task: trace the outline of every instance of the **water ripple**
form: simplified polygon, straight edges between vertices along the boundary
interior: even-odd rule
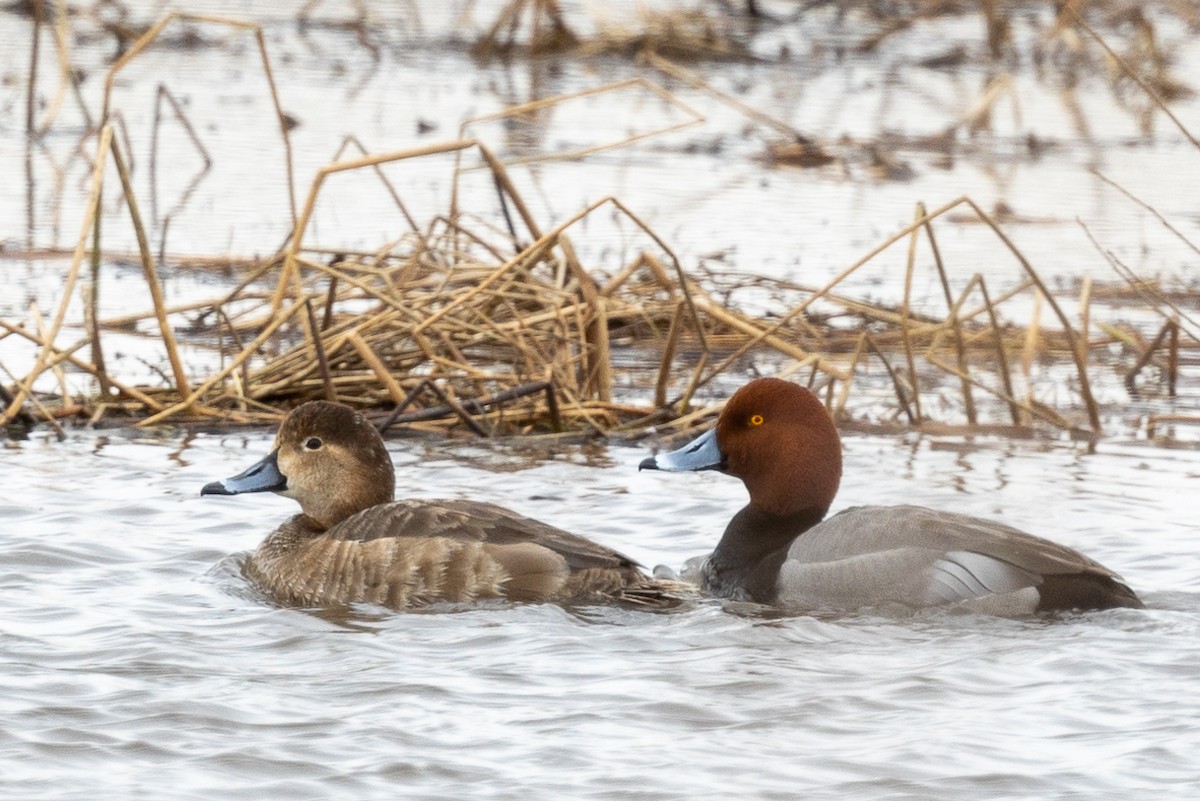
[[[1060,536],[1126,573],[1151,607],[1045,620],[1004,620],[935,611],[902,617],[809,618],[702,600],[670,613],[498,603],[404,615],[368,608],[332,613],[277,608],[260,597],[240,575],[245,553],[292,507],[284,498],[199,499],[198,486],[241,467],[254,447],[200,436],[180,456],[178,441],[125,443],[98,449],[84,435],[61,445],[40,444],[5,453],[16,494],[0,548],[0,708],[6,789],[18,796],[58,799],[155,797],[149,788],[170,787],[172,799],[385,797],[428,799],[477,795],[594,799],[725,798],[734,793],[762,799],[1190,798],[1200,746],[1200,592],[1196,586],[1197,542],[1179,507],[1185,476],[1198,474],[1200,456],[1138,448],[1135,459],[1152,467],[1158,480],[1146,485],[1125,450],[1081,457],[1068,449],[982,449],[960,452],[865,437],[847,442],[846,504],[897,493],[921,503],[994,516]],[[514,452],[501,452],[504,471],[494,472],[475,444],[464,461],[443,445],[433,463],[414,460],[398,481],[407,494],[490,499],[594,537],[652,563],[676,565],[712,546],[727,515],[745,499],[737,483],[713,474],[691,484],[635,472],[640,449],[612,448],[600,459],[519,462]],[[906,478],[888,468],[899,459],[908,461]]]

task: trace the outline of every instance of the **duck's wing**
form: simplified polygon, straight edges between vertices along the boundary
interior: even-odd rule
[[[1019,606],[1007,611],[1134,606],[1141,604],[1116,573],[1070,548],[993,521],[914,506],[889,507],[856,507],[839,513],[802,534],[789,549],[780,572],[779,591],[782,596],[806,597],[815,593],[835,599],[838,606],[865,606],[894,602],[916,607],[996,599]]]
[[[315,606],[367,602],[404,610],[437,601],[465,602],[491,597],[530,601],[618,601],[637,605],[670,606],[678,603],[676,583],[656,581],[645,576],[630,559],[614,550],[492,504],[463,501],[406,501],[378,505],[356,514],[325,531],[313,528],[301,514],[284,524],[262,544],[247,564],[247,574],[284,603]]]
[[[403,500],[380,505],[361,511],[330,529],[328,535],[331,539],[364,542],[384,538],[439,538],[501,546],[532,545],[547,549],[563,557],[571,570],[602,568],[635,568],[637,562],[612,549],[535,519],[523,516],[495,504],[461,500]]]

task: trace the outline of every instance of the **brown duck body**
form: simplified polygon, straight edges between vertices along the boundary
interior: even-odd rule
[[[634,561],[614,550],[494,504],[462,500],[393,500],[394,473],[389,454],[373,425],[345,405],[313,401],[296,408],[283,423],[271,454],[238,476],[206,485],[201,494],[236,494],[270,490],[297,500],[303,511],[278,527],[258,548],[244,567],[247,577],[281,604],[317,607],[369,603],[402,610],[437,602],[468,603],[479,599],[502,598],[519,601],[620,601],[643,604],[670,604],[673,586],[645,576]]]
[[[611,549],[492,504],[459,500],[437,501],[408,501],[389,502],[360,511],[327,530],[302,513],[293,517],[269,535],[247,562],[245,574],[280,602],[311,607],[369,602],[399,610],[441,601],[463,603],[490,598],[531,601],[637,600],[655,588],[632,560]]]

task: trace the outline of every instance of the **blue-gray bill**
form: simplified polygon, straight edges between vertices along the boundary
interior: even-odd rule
[[[717,442],[716,428],[714,428],[677,450],[647,458],[639,464],[639,470],[648,469],[672,471],[724,470],[725,460]]]
[[[273,452],[238,475],[222,480],[211,482],[202,488],[201,495],[233,495],[245,493],[270,491],[279,492],[287,489],[287,479],[279,470],[277,462],[277,452]]]

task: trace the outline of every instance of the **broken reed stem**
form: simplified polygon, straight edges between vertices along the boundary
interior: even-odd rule
[[[458,405],[463,413],[480,415],[486,414],[489,407],[498,406],[512,400],[544,393],[547,400],[552,424],[560,431],[562,424],[557,400],[554,396],[554,385],[550,380],[524,383],[488,396],[462,402]],[[407,424],[445,419],[456,415],[454,408],[449,404],[408,413],[402,411],[409,403],[404,403],[391,413],[381,427],[382,431],[394,424]],[[431,382],[423,379],[406,397],[406,401],[412,400],[427,388],[436,394]],[[615,404],[607,404],[610,408]]]
[[[121,55],[106,74],[104,86],[101,127],[109,122],[112,92],[117,74],[153,43],[167,26],[176,20],[224,25],[251,31],[257,44],[284,145],[289,205],[294,227],[296,220],[296,209],[293,155],[288,130],[288,120],[282,109],[261,26],[252,22],[212,15],[185,13],[172,10],[158,20]]]
[[[645,52],[643,56],[649,65],[671,77],[707,93],[752,119],[776,130],[792,141],[805,142],[810,140],[794,128],[782,121],[744,103],[731,95],[717,89],[694,72],[674,63],[651,50]]]
[[[969,366],[961,322],[958,315],[958,306],[953,300],[948,275],[943,262],[932,225],[928,219],[924,203],[918,202],[917,207],[919,215],[924,221],[923,227],[931,248],[935,266],[937,270],[949,313],[947,318],[953,329],[957,361],[960,369],[965,374],[969,374]],[[977,414],[970,382],[961,380],[960,384],[968,423],[972,425],[977,424]]]
[[[831,289],[880,253],[919,227],[961,205],[967,205],[995,234],[1016,259],[1033,285],[1037,287],[1058,318],[1068,339],[1080,382],[1080,394],[1087,408],[1089,420],[1094,433],[1099,433],[1101,427],[1098,407],[1092,393],[1085,366],[1080,360],[1075,340],[1076,334],[1059,306],[1050,295],[1040,277],[1017,247],[1000,229],[993,219],[968,196],[962,196],[927,214],[882,242],[788,312],[721,361],[705,377],[701,383],[709,381],[769,335],[780,329],[818,300],[824,297]],[[971,381],[977,387],[979,382]]]
[[[889,237],[841,272],[799,304],[795,305],[785,314],[722,360],[710,370],[700,382],[701,385],[708,383],[768,336],[773,334],[785,326],[819,300],[824,298],[832,289],[889,247],[910,234],[913,230],[927,221],[931,221],[951,210],[970,201],[968,197],[962,196],[944,205]]]
[[[689,382],[684,391],[677,401],[673,405],[681,415],[689,409],[692,398],[700,386],[707,367],[709,352],[703,352],[694,367]]]
[[[849,400],[850,391],[864,350],[866,346],[866,332],[862,332],[857,339],[848,365],[846,369],[847,380],[843,381],[837,404],[830,410],[832,415],[836,420],[845,417],[845,408]],[[809,377],[808,385],[810,389],[816,374],[814,370]]]
[[[502,202],[505,195],[509,198],[515,207],[531,237],[536,240],[541,237],[541,230],[535,218],[512,182],[505,166],[481,141],[477,146],[481,155],[491,171]],[[458,176],[458,169],[456,164],[455,189],[457,194]],[[514,242],[516,242],[516,232],[512,231]]]
[[[313,308],[311,298],[305,297],[304,306],[314,354],[321,374],[325,390],[325,399],[330,402],[338,403],[338,397],[321,335]]]
[[[611,196],[606,196],[590,204],[584,209],[543,235],[529,246],[497,268],[466,292],[462,293],[421,322],[413,331],[414,336],[419,334],[451,312],[466,304],[511,272],[539,261],[567,229],[606,204],[614,205],[632,221],[670,257],[675,266],[681,289],[688,304],[702,351],[708,354],[708,346],[702,324],[688,288],[687,278],[675,254],[658,235],[636,215],[617,199]]]
[[[705,121],[704,116],[660,86],[644,77],[638,76],[597,87],[593,87],[512,106],[495,113],[466,120],[459,128],[460,138],[466,138],[466,132],[471,126],[517,116],[524,116],[564,102],[635,87],[641,88],[682,112],[688,119],[642,132],[632,133],[622,139],[563,152],[517,158],[506,161],[507,166],[521,165],[551,161],[573,160],[626,146],[643,140],[678,131]]]
[[[909,322],[912,286],[915,267],[916,249],[920,227],[914,226],[909,236],[909,246],[907,254],[900,324],[902,340],[908,372],[908,379],[912,394],[912,404],[917,423],[923,421],[920,402],[920,388],[911,339],[911,334]],[[924,220],[926,216],[920,204],[915,207],[915,221]]]
[[[1104,249],[1095,238],[1090,229],[1083,221],[1077,218],[1076,222],[1084,231],[1089,240],[1125,282],[1153,307],[1154,311],[1167,320],[1175,319],[1178,324],[1182,319],[1200,331],[1200,324],[1185,313],[1176,304],[1153,288],[1150,284],[1139,277],[1110,251]],[[1200,342],[1200,334],[1191,328],[1183,327],[1183,331],[1194,341]],[[1170,309],[1173,315],[1164,311],[1163,307]]]
[[[429,380],[425,382],[429,390],[441,400],[443,404],[450,408],[459,419],[471,430],[481,438],[488,438],[489,434],[459,403],[434,382]]]
[[[338,277],[334,274],[330,279],[323,311],[323,315],[320,330],[323,332],[329,329],[333,321],[333,308],[337,295]]]
[[[262,28],[256,24],[251,24],[263,67],[285,151],[285,166],[287,178],[289,208],[294,227],[297,219],[296,192],[294,170],[294,157],[289,132],[289,120],[282,108]],[[228,20],[227,24],[240,24]]]
[[[347,340],[380,381],[399,408],[405,403],[407,395],[383,362],[369,345],[361,337],[355,329],[346,334]]]
[[[232,362],[192,391],[188,397],[140,421],[135,425],[143,427],[158,423],[180,412],[190,409],[212,387],[224,380],[254,354],[261,345],[280,327],[291,319],[304,305],[304,300],[294,302],[271,320],[254,340],[234,358]]]
[[[243,347],[239,334],[223,307],[217,307],[217,325],[218,345],[221,363],[223,366],[225,353],[221,331],[222,322],[228,330],[236,349],[240,352]],[[249,384],[248,369],[244,363],[240,370],[231,374],[239,407],[243,412],[247,410],[247,405],[250,400],[247,396],[247,388]]]
[[[1043,301],[1043,294],[1039,291],[1034,293],[1034,304],[1031,319],[1026,331],[1022,353],[1022,367],[1027,388],[1032,386],[1032,367],[1037,355],[1040,330],[1040,323]]]
[[[45,339],[40,339],[21,328],[0,320],[0,326],[11,333],[21,336],[38,346],[48,350],[53,358],[47,363],[50,367],[64,359],[77,368],[99,378],[96,366],[70,355],[90,343],[87,337],[64,350],[57,349]],[[163,408],[159,402],[137,389],[113,379],[111,383],[122,394],[138,401],[151,410],[158,411]]]
[[[101,130],[87,203],[85,207],[81,229],[62,290],[61,300],[41,349],[25,382],[31,387],[44,369],[54,341],[62,327],[69,304],[75,288],[86,251],[87,239],[98,213],[102,191],[102,178],[112,138],[111,126],[104,126]],[[26,394],[19,390],[0,420],[4,425],[11,422],[22,406]],[[98,369],[94,374],[103,385],[102,372]]]
[[[1169,231],[1200,257],[1200,248],[1178,229],[1173,225],[1156,209],[1135,195],[1127,189],[1106,176],[1095,168],[1090,168],[1089,172],[1116,190],[1151,214]]]
[[[62,368],[61,363],[62,359],[56,356],[52,362],[48,364],[48,368],[53,370],[58,381],[60,402],[63,407],[71,404],[71,394],[67,382],[65,372]],[[38,335],[44,338],[46,333],[44,318],[36,301],[30,304],[30,312]]]
[[[151,152],[157,154],[157,143],[159,120],[159,107],[164,100],[170,105],[182,127],[204,163],[205,170],[212,166],[213,160],[186,113],[179,102],[165,85],[160,84],[156,93],[156,102]]]
[[[664,345],[655,386],[655,405],[659,408],[665,408],[667,404],[667,391],[669,384],[672,365],[681,330],[680,313],[683,303],[682,299],[675,304],[675,311],[671,316],[665,344]]]
[[[597,295],[594,302],[595,317],[592,327],[594,331],[595,349],[596,356],[595,367],[596,391],[595,395],[601,402],[612,402],[612,358],[609,343],[608,320],[606,309],[606,298]]]
[[[328,274],[332,280],[339,280],[359,290],[369,297],[399,313],[410,320],[419,319],[419,315],[411,308],[403,303],[397,297],[391,296],[355,278],[347,272],[341,271],[332,266],[298,257],[297,263]]]
[[[1125,385],[1130,394],[1135,396],[1139,394],[1136,384],[1136,377],[1150,362],[1154,354],[1162,345],[1169,335],[1173,335],[1177,344],[1178,337],[1178,327],[1168,320],[1159,330],[1153,339],[1141,352],[1135,363],[1125,375]]]
[[[477,145],[472,140],[461,140],[453,142],[438,144],[327,164],[319,169],[311,185],[302,211],[293,228],[285,255],[284,263],[271,306],[271,313],[275,314],[282,305],[288,285],[299,280],[298,275],[297,258],[302,246],[305,233],[313,215],[318,197],[326,179],[330,176],[339,173],[406,159],[459,151]]]
[[[420,227],[402,200],[399,194],[379,165],[375,165],[371,168],[403,216],[412,233],[420,235]],[[358,150],[361,156],[368,157],[371,153],[354,134],[347,134],[333,156],[332,161],[340,161],[348,145],[353,144]]]
[[[1179,327],[1176,321],[1170,321],[1170,339],[1169,343],[1167,377],[1168,385],[1168,393],[1171,398],[1175,398],[1178,372],[1179,352]]]
[[[179,355],[175,338],[167,317],[159,279],[128,171],[118,143],[114,140],[110,144],[114,166],[118,173],[138,245],[144,277],[148,286],[161,335],[173,372],[176,390],[181,398],[189,394],[188,378]]]
[[[1094,39],[1121,68],[1151,99],[1179,130],[1196,148],[1200,150],[1200,143],[1174,114],[1170,110],[1164,101],[1154,89],[1141,78],[1127,61],[1110,47],[1105,41],[1082,17],[1075,9],[1072,4],[1064,4],[1063,9],[1071,15],[1076,23]]]
[[[1157,427],[1164,424],[1179,424],[1200,425],[1200,416],[1184,414],[1166,413],[1168,414],[1154,414],[1148,416],[1146,426],[1147,438],[1154,439],[1156,435]]]
[[[987,310],[992,334],[993,345],[999,365],[999,371],[1004,388],[1004,397],[1009,398],[1015,397],[1009,364],[1000,331],[999,321],[987,287],[986,281],[982,274],[976,273],[973,280],[977,282]],[[1020,406],[1015,402],[1009,401],[1010,415],[1014,425],[1020,425],[1022,419]]]
[[[772,335],[761,336],[762,330],[750,322],[728,311],[707,295],[700,295],[698,305],[705,313],[718,321],[747,335],[758,339],[765,344],[805,365],[814,363],[818,365],[822,371],[840,380],[846,380],[845,372],[818,355],[810,353],[798,346]]]
[[[1082,283],[1080,295],[1080,334],[1075,343],[1078,351],[1077,356],[1077,361],[1087,367],[1090,349],[1090,308],[1092,288],[1092,280],[1090,276],[1085,276]]]
[[[70,55],[70,22],[71,16],[65,0],[55,0],[55,14],[51,31],[54,37],[58,66],[58,81],[53,95],[47,103],[41,122],[34,127],[33,136],[39,138],[44,136],[58,116],[68,89],[73,83]]]
[[[35,130],[35,112],[37,95],[36,91],[40,50],[40,42],[42,23],[42,1],[34,0],[32,4],[33,23],[29,71],[26,96],[26,117],[25,132],[28,139],[32,140]]]
[[[1093,434],[1099,434],[1102,429],[1098,405],[1092,392],[1085,364],[1080,360],[1078,347],[1076,341],[1077,335],[1066,316],[1045,285],[1038,273],[1011,240],[988,214],[971,199],[967,197],[965,201],[986,225],[987,224],[1018,261],[1025,272],[1038,288],[1041,295],[1057,317],[1070,346],[1070,350],[1074,360],[1079,381],[1079,392],[1086,406],[1090,424]]]
[[[92,232],[92,244],[89,262],[91,281],[83,285],[82,293],[84,324],[89,336],[92,360],[98,371],[97,376],[100,394],[106,396],[110,393],[111,385],[107,372],[98,321],[101,252],[101,220],[103,213],[103,204],[99,204],[93,223]]]
[[[985,385],[972,376],[968,376],[959,372],[956,366],[942,362],[934,357],[930,357],[930,363],[948,373],[969,381],[977,388],[1002,400],[1026,413],[1031,419],[1035,417],[1062,429],[1069,429],[1073,428],[1064,419],[1052,410],[1042,404],[1030,402],[1023,403],[1010,394],[1005,394]],[[1092,435],[1099,433],[1093,430]],[[1015,426],[1021,424],[1014,421]]]
[[[546,380],[544,390],[548,412],[550,416],[552,426],[554,433],[562,433],[564,429],[554,384],[553,380]]]
[[[885,354],[878,346],[868,332],[863,332],[863,337],[868,348],[877,355],[883,364],[892,383],[898,400],[910,424],[917,424],[921,422],[919,410],[915,412],[909,404],[899,375],[891,365]]]
[[[66,434],[62,427],[57,421],[51,411],[45,407],[32,391],[30,386],[22,384],[7,368],[0,364],[0,370],[16,385],[23,391],[25,391],[30,401],[47,422],[54,428],[57,434],[57,438],[60,442],[66,440]]]
[[[179,314],[191,311],[204,311],[219,314],[222,305],[229,302],[229,298],[219,299],[210,299],[186,303],[165,307],[164,311],[168,315]],[[152,310],[110,317],[100,320],[97,324],[103,329],[121,329],[130,327],[137,323],[156,316],[156,310]],[[268,296],[251,293],[241,299],[256,299],[260,300]]]
[[[709,347],[702,322],[699,318],[693,299],[688,279],[676,254],[658,234],[637,215],[618,199],[610,196],[609,200],[641,229],[671,260],[679,285],[679,289],[685,300],[691,314],[694,325],[694,332],[698,339],[705,358],[709,356]]]

